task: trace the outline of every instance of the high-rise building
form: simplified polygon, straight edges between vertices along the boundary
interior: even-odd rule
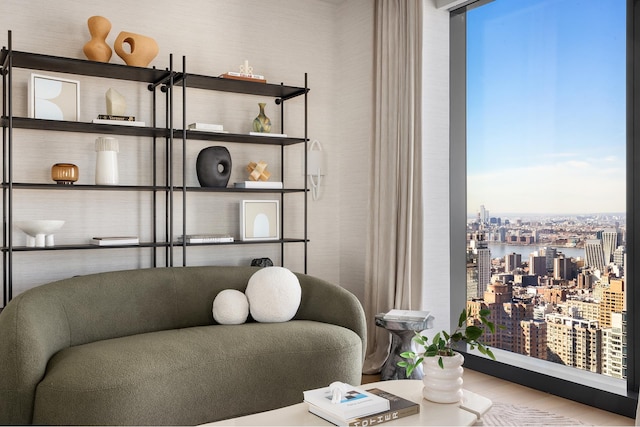
[[[606,229],[602,232],[602,244],[604,256],[604,261],[606,265],[613,261],[613,254],[618,245],[618,230],[612,228]]]
[[[626,312],[621,313],[612,313],[611,318],[611,328],[602,328],[602,374],[616,378],[627,379],[627,368],[626,329]]]
[[[575,278],[575,265],[570,258],[565,258],[562,254],[553,260],[553,275],[554,279],[563,280],[571,280]]]
[[[529,258],[529,273],[533,275],[543,276],[547,275],[547,271],[546,256],[535,255],[533,253]]]
[[[521,258],[522,258],[521,254],[520,254],[513,252],[510,254],[505,255],[505,272],[510,273],[512,272],[521,266],[522,262]]]
[[[600,359],[601,355],[601,332],[597,321],[575,318],[553,313],[545,316],[547,327],[548,360],[570,366],[598,373],[601,371]]]
[[[621,245],[617,247],[613,254],[613,260],[614,264],[620,267],[625,267],[624,263],[626,251],[626,247]]]
[[[625,279],[610,279],[608,288],[605,286],[602,290],[600,304],[600,318],[599,320],[601,328],[610,328],[611,326],[612,313],[621,313],[626,310],[625,289]]]
[[[605,261],[602,240],[598,239],[587,239],[585,246],[585,258],[587,266],[596,269],[600,270],[602,272],[605,268]]]
[[[520,321],[520,338],[518,341],[518,346],[515,351],[520,354],[545,360],[547,359],[547,326],[545,322],[541,320],[535,320],[532,319]]]
[[[471,251],[471,263],[467,263],[468,267],[476,268],[477,272],[477,296],[482,296],[490,282],[491,278],[491,257],[490,250],[484,237],[484,234],[479,232],[473,234],[469,242],[469,247]]]
[[[547,272],[551,273],[552,271],[553,273],[554,265],[554,260],[557,256],[557,249],[549,247],[544,247],[539,251],[539,255],[541,256],[545,256],[546,260],[546,264]]]

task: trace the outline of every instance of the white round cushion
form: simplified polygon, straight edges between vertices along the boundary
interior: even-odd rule
[[[292,319],[298,310],[301,300],[301,288],[298,278],[288,269],[281,267],[265,267],[253,274],[249,280],[245,293],[249,302],[250,312],[255,321],[272,323],[279,322],[285,322]]]
[[[231,325],[241,324],[247,321],[249,310],[249,304],[247,298],[244,293],[234,289],[227,289],[218,293],[213,302],[212,312],[213,314],[214,320],[220,324]]]

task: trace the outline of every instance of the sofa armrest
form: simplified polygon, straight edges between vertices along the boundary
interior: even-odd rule
[[[311,320],[338,325],[354,331],[362,340],[363,361],[366,348],[366,322],[363,308],[357,297],[347,290],[337,285],[312,276],[296,273],[302,289],[301,303],[294,319],[301,320]]]
[[[44,376],[49,359],[58,351],[69,346],[69,329],[64,310],[55,297],[45,293],[38,293],[27,291],[13,299],[0,314],[0,379],[0,424],[28,424],[32,422],[33,409],[36,386]]]

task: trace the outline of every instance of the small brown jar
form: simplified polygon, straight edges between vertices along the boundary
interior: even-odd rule
[[[75,164],[67,163],[57,163],[52,166],[51,171],[51,176],[54,181],[61,185],[71,185],[78,180],[79,174],[78,168]]]

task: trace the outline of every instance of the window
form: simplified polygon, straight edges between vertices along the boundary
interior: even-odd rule
[[[634,120],[627,122],[636,100],[628,98],[636,76],[627,76],[627,61],[635,59],[627,52],[627,24],[635,25],[635,0],[498,0],[477,2],[451,13],[451,104],[452,283],[462,276],[461,269],[465,268],[467,305],[487,306],[503,329],[487,339],[498,357],[498,363],[469,355],[466,366],[627,415],[635,414],[635,402],[626,395],[637,389],[633,332],[636,320],[632,313],[638,294],[630,290],[635,256],[633,241],[633,204],[634,172],[626,166],[634,163]]]

